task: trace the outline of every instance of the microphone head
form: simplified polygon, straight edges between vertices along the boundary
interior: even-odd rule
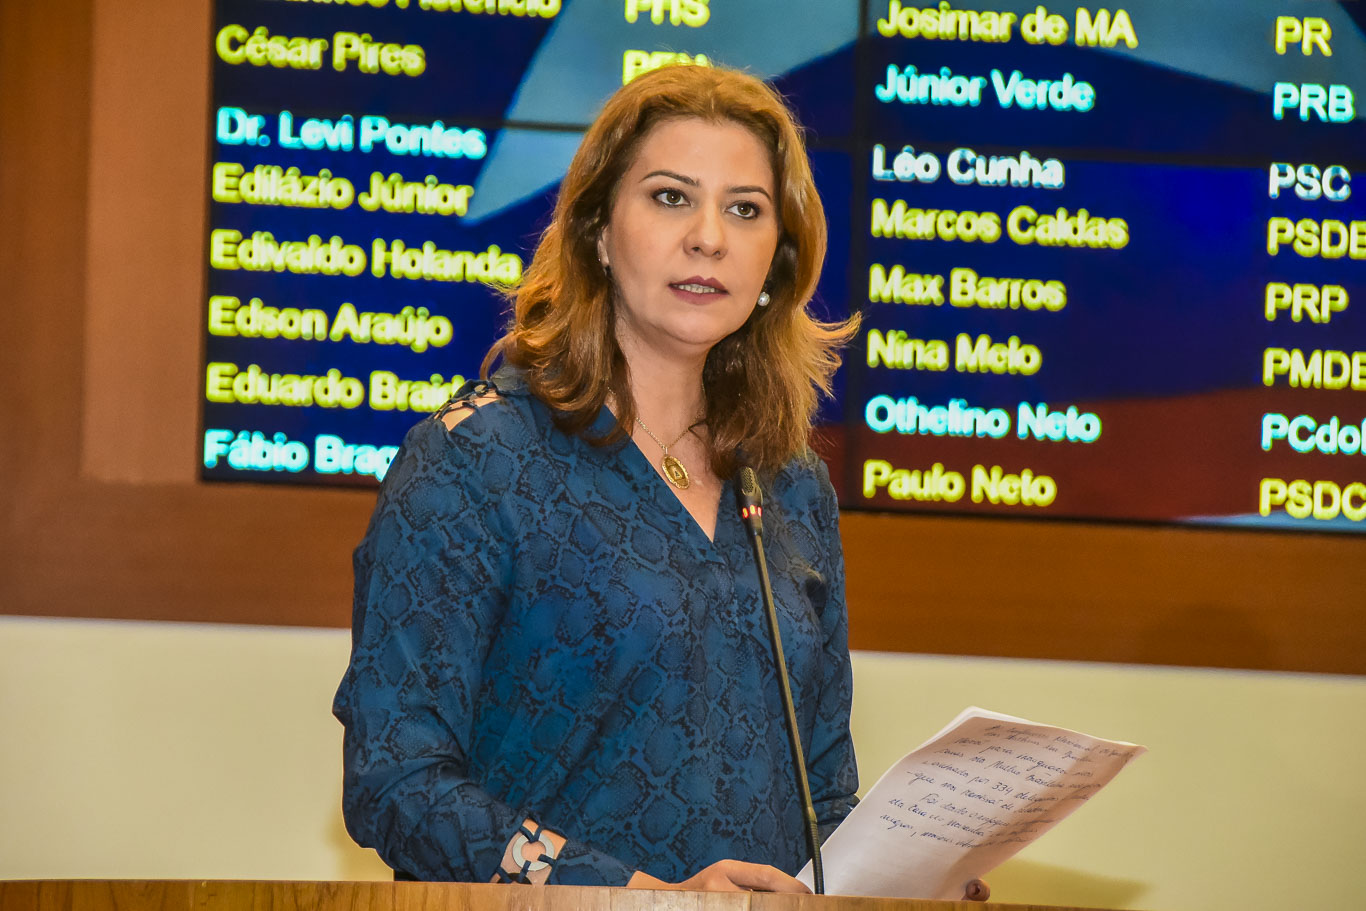
[[[756,472],[750,466],[743,466],[740,472],[740,488],[743,494],[747,499],[751,498],[760,505],[762,505],[762,492],[759,485]]]
[[[742,519],[752,534],[759,534],[762,530],[762,493],[755,470],[748,466],[740,468],[735,487],[737,505]]]

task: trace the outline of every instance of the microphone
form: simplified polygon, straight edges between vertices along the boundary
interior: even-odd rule
[[[807,845],[811,859],[815,894],[825,894],[818,826],[810,791],[806,767],[781,639],[762,542],[762,492],[755,472],[750,466],[743,466],[740,471],[735,487],[737,506],[753,546],[770,637],[774,653],[790,746],[796,773],[805,824]]]

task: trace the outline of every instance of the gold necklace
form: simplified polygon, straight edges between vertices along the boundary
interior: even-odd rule
[[[674,446],[695,427],[702,422],[698,421],[688,427],[673,441],[667,445],[660,441],[637,415],[636,421],[652,440],[661,447],[663,454],[660,466],[665,478],[675,487],[682,490],[690,487],[690,476],[682,462],[675,456],[669,454],[669,447]]]

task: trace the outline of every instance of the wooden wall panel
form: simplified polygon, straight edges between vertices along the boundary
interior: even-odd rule
[[[1214,530],[964,518],[915,518],[847,513],[842,517],[851,610],[851,645],[862,649],[1204,666],[1366,673],[1366,540],[1327,535],[1296,536]]]
[[[0,347],[6,391],[0,400],[0,611],[17,614],[338,626],[349,623],[350,550],[363,532],[374,494],[360,491],[270,490],[253,485],[205,486],[194,482],[202,286],[208,6],[164,0],[133,5],[104,0],[0,5],[0,297],[7,323],[20,331]]]
[[[209,3],[127,2],[96,0],[90,100],[86,294],[81,456],[82,477],[130,483],[193,483],[196,477],[201,337],[205,308],[203,256],[208,143]]]
[[[41,4],[0,3],[0,300],[11,335],[0,348],[0,611],[15,614],[339,626],[349,623],[350,551],[362,533],[374,496],[369,492],[198,484],[193,463],[202,279],[207,85],[207,10],[167,0],[131,5],[105,0],[57,0]],[[867,649],[1356,673],[1366,673],[1366,539],[1040,522],[845,514],[842,526],[848,565],[852,645]]]

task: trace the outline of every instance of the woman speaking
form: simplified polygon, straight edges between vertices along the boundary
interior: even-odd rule
[[[563,181],[555,212],[515,298],[513,324],[484,361],[485,377],[411,430],[385,480],[368,532],[355,554],[353,653],[333,709],[345,727],[345,817],[351,834],[396,869],[420,879],[618,885],[649,888],[807,890],[791,876],[806,860],[803,823],[752,551],[734,505],[732,476],[745,464],[757,470],[765,495],[766,552],[817,817],[824,836],[848,814],[855,800],[856,773],[849,729],[851,686],[838,513],[825,466],[806,446],[813,413],[853,326],[817,322],[807,310],[825,253],[826,225],[800,132],[782,99],[761,81],[734,71],[686,66],[645,74],[614,94],[588,132]]]

